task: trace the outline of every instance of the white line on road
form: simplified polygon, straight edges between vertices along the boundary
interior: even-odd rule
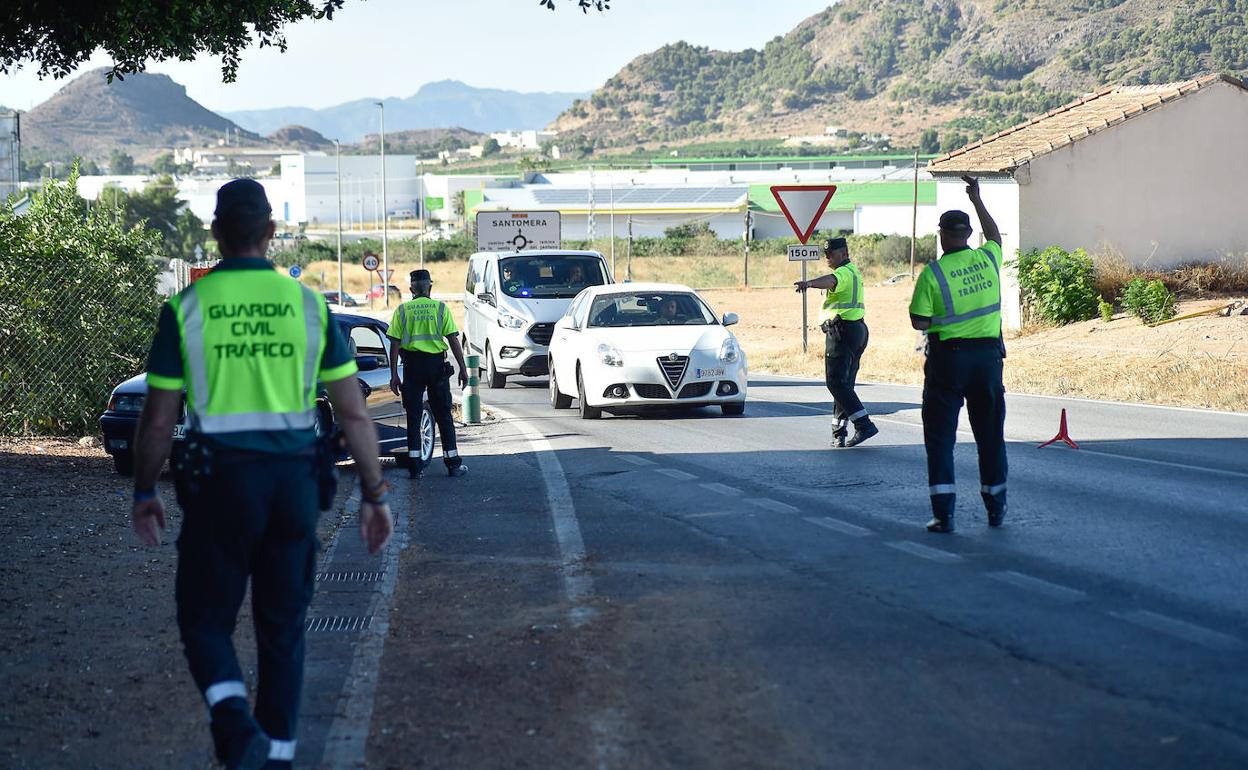
[[[869,536],[874,533],[870,529],[837,519],[829,517],[808,517],[803,520],[815,525],[855,537],[864,537]]]
[[[750,498],[745,502],[779,513],[798,513],[800,509],[780,501],[768,498]]]
[[[656,464],[655,462],[635,455],[618,455],[619,459],[625,462],[639,466],[651,466]]]
[[[1239,640],[1235,637],[1184,621],[1164,615],[1145,610],[1109,611],[1110,615],[1124,621],[1217,651],[1229,651],[1238,649],[1241,645]]]
[[[741,496],[742,490],[725,484],[714,482],[698,484],[700,487],[709,491],[727,496]]]
[[[697,476],[680,470],[667,468],[659,468],[655,472],[676,480],[686,481],[695,479]]]
[[[1014,571],[988,572],[988,577],[998,581],[1006,583],[1022,589],[1045,595],[1056,600],[1070,602],[1080,601],[1087,598],[1087,594],[1083,591],[1079,590]]]
[[[886,543],[887,546],[928,560],[943,563],[954,563],[962,560],[961,556],[947,551],[922,545],[911,541],[896,541]]]

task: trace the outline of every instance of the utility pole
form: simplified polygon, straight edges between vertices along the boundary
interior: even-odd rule
[[[340,141],[335,138],[334,142],[336,154],[336,179],[337,201],[337,235],[338,291],[338,301],[340,305],[345,304],[342,250],[342,195],[340,149]]]
[[[748,276],[751,229],[751,213],[748,207],[748,196],[744,216],[743,249],[743,281],[745,288],[749,288],[749,280]]]
[[[591,248],[595,237],[594,216],[594,188],[593,167],[591,164],[588,168],[588,205],[587,228],[587,238]]]
[[[627,265],[626,269],[627,273],[626,280],[632,281],[631,263],[633,239],[632,223],[633,224],[631,213],[628,218],[627,230],[628,234],[627,249]]]
[[[380,151],[381,171],[382,201],[381,215],[383,227],[383,272],[385,276],[382,289],[385,299],[384,307],[390,308],[390,297],[388,289],[390,282],[390,272],[388,260],[388,212],[386,202],[385,134],[384,121],[384,103],[379,101],[374,103],[380,108]]]
[[[913,186],[912,229],[910,264],[910,275],[913,283],[915,276],[915,267],[917,248],[917,211],[918,189],[918,171],[919,151],[917,148],[914,155]]]
[[[615,275],[615,212],[614,193],[613,178],[610,183],[610,248],[611,268],[613,280]]]
[[[424,247],[427,217],[425,186],[423,176],[423,169],[419,156],[417,159],[417,170],[419,181],[419,199],[418,203],[420,214],[419,250],[420,264],[422,270],[425,266]]]

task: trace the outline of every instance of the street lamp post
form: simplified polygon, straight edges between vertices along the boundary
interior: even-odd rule
[[[338,301],[339,305],[345,305],[342,251],[342,189],[341,180],[340,141],[335,138],[334,142],[336,154],[336,177],[337,199],[337,252],[338,274]]]
[[[385,137],[384,120],[384,103],[380,101],[374,103],[380,108],[380,156],[382,177],[381,182],[382,189],[381,194],[381,216],[383,227],[383,273],[385,277],[383,281],[383,292],[385,299],[385,308],[390,308],[389,295],[390,270],[388,264],[388,213],[386,203]]]

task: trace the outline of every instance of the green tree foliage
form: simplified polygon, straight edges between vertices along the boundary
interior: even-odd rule
[[[155,174],[172,175],[178,172],[177,166],[171,153],[164,153],[155,158],[151,165],[151,171]]]
[[[68,182],[50,181],[36,193],[29,213],[15,217],[9,204],[0,204],[0,319],[0,350],[0,434],[90,434],[113,385],[141,370],[160,304],[155,288],[160,239],[155,231],[127,227],[108,207],[90,206],[76,195],[76,173]]]
[[[1161,280],[1146,280],[1142,278],[1133,278],[1124,288],[1120,301],[1126,310],[1139,318],[1146,324],[1155,324],[1173,317],[1176,313],[1174,294],[1168,290]]]
[[[919,151],[923,154],[932,154],[938,152],[940,148],[939,137],[938,132],[934,129],[926,129],[921,134],[919,144]]]
[[[163,176],[150,183],[142,192],[130,193],[114,188],[108,188],[102,191],[99,198],[100,206],[112,209],[126,228],[141,227],[157,232],[162,240],[160,251],[166,257],[194,260],[195,246],[206,247],[209,235],[202,221],[177,198],[177,187],[171,177]]]
[[[501,144],[494,138],[489,136],[483,143],[483,157],[487,157],[495,155],[501,152]]]
[[[1095,271],[1091,257],[1082,249],[1068,252],[1054,245],[1043,251],[1034,250],[1021,256],[1016,262],[1019,284],[1025,306],[1033,317],[1045,323],[1061,325],[1095,318],[1099,311],[1098,302],[1100,298],[1095,289]]]
[[[109,173],[115,175],[126,175],[133,174],[135,169],[135,165],[133,157],[120,150],[114,150],[110,156],[109,165]]]

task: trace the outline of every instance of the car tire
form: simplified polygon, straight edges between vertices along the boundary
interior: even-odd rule
[[[577,368],[577,386],[579,415],[583,419],[589,420],[602,418],[602,409],[588,405],[586,397],[586,392],[582,375],[579,365]]]
[[[550,362],[549,386],[550,406],[555,409],[567,409],[571,407],[572,401],[572,397],[566,395],[560,392],[557,384],[553,362]]]
[[[125,477],[132,476],[134,471],[134,458],[133,454],[129,452],[113,454],[112,456],[115,470],[118,475]]]
[[[485,380],[489,388],[494,389],[502,389],[506,387],[507,376],[499,373],[494,362],[493,353],[488,342],[485,348],[484,354],[486,366],[486,373]]]
[[[724,416],[740,416],[744,414],[745,410],[745,401],[740,402],[734,402],[721,404],[721,410]]]
[[[433,457],[437,434],[436,421],[434,417],[432,408],[429,403],[425,402],[422,410],[420,430],[421,442],[421,458],[423,467],[428,467]]]

